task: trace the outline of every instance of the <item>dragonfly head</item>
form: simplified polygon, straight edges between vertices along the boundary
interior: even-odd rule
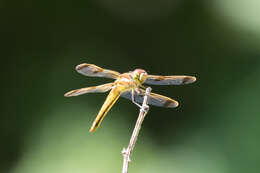
[[[133,79],[139,83],[142,84],[144,83],[147,77],[147,72],[145,70],[141,69],[135,69],[133,72]]]

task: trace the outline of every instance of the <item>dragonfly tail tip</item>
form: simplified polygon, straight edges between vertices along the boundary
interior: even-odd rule
[[[97,129],[95,128],[91,127],[89,131],[91,133],[92,133]]]

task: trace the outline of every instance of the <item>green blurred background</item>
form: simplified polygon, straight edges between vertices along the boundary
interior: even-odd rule
[[[65,99],[62,94],[72,89],[101,84],[112,80],[100,78],[88,78],[77,73],[74,69],[76,65],[86,62],[121,72],[125,72],[138,68],[143,68],[151,74],[172,75],[183,74],[196,76],[198,80],[194,84],[182,86],[153,86],[153,91],[174,98],[180,102],[180,106],[175,109],[152,107],[144,122],[130,165],[129,172],[202,173],[220,173],[259,172],[260,152],[259,128],[260,52],[260,0],[215,0],[211,1],[171,0],[152,1],[148,0],[136,0],[128,1],[122,0],[68,1],[64,0],[40,1],[25,0],[21,1],[9,1],[5,0],[0,2],[1,26],[1,87],[1,91],[0,173],[76,173],[121,172],[122,164],[121,149],[127,146],[138,115],[138,108],[128,100],[121,97],[104,120],[101,127],[92,135],[88,131],[98,111],[106,98],[106,94],[91,94]]]

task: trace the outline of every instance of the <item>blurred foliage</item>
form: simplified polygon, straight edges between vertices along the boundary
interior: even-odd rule
[[[59,172],[120,172],[122,165],[121,149],[127,145],[138,114],[138,109],[129,101],[121,98],[104,120],[100,129],[92,135],[87,132],[107,94],[92,94],[71,98],[64,98],[63,94],[72,89],[101,84],[112,80],[97,78],[88,78],[76,73],[74,67],[78,64],[85,62],[121,72],[126,72],[137,68],[142,68],[153,74],[171,75],[178,74],[194,75],[199,79],[195,84],[184,86],[153,86],[153,91],[174,98],[181,103],[177,109],[168,109],[152,107],[144,122],[138,142],[132,156],[129,172],[176,172],[180,173],[197,172],[229,173],[244,172],[259,172],[260,150],[259,129],[259,119],[260,61],[259,2],[255,0],[240,1],[204,1],[176,0],[149,1],[145,0],[137,1],[102,0],[92,1],[26,1],[0,1],[1,30],[2,91],[0,125],[1,129],[0,172],[24,173]]]

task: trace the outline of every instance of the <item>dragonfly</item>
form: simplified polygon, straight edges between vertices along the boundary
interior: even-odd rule
[[[196,77],[192,76],[188,76],[184,75],[176,76],[149,75],[145,70],[141,69],[136,69],[132,71],[125,73],[120,73],[116,71],[111,70],[102,68],[93,64],[84,63],[76,66],[76,71],[83,75],[90,77],[101,77],[115,79],[114,82],[101,85],[83,88],[78,89],[67,92],[64,96],[66,97],[77,96],[82,95],[88,93],[104,93],[110,91],[96,118],[93,123],[89,131],[92,133],[100,126],[102,121],[109,111],[119,98],[120,96],[126,98],[130,100],[140,108],[145,95],[145,91],[146,87],[144,84],[157,85],[177,85],[188,84],[192,83],[196,81]],[[151,105],[160,107],[173,108],[177,107],[180,104],[175,100],[165,96],[151,92],[148,101],[148,105]]]

